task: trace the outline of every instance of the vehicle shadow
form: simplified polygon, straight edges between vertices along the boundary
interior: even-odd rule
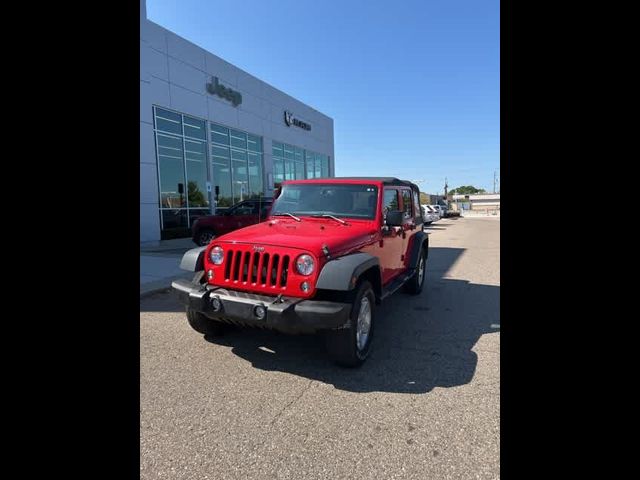
[[[237,329],[222,337],[204,337],[208,342],[231,347],[232,352],[260,370],[285,372],[332,385],[338,389],[355,392],[427,393],[435,387],[452,387],[469,383],[475,374],[478,356],[472,349],[483,334],[499,332],[499,286],[479,285],[463,280],[443,278],[465,249],[456,248],[431,248],[428,263],[427,283],[421,295],[412,296],[399,292],[391,296],[377,309],[375,339],[371,355],[360,369],[347,369],[336,366],[327,358],[322,335],[290,336],[260,329]]]
[[[140,312],[185,312],[185,308],[178,300],[178,299],[172,288],[167,288],[166,290],[158,292],[140,299]]]

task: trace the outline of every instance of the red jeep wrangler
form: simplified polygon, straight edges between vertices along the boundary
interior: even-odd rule
[[[355,366],[362,364],[369,354],[375,327],[374,307],[402,286],[411,294],[419,294],[424,285],[429,236],[423,231],[418,187],[412,183],[394,178],[359,177],[285,181],[266,221],[215,238],[209,245],[188,251],[182,259],[181,268],[196,272],[192,281],[179,279],[171,284],[187,309],[187,318],[192,328],[205,335],[221,334],[226,324],[269,328],[288,333],[326,332],[328,354],[340,365]]]

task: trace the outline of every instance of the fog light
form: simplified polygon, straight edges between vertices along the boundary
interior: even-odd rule
[[[207,276],[209,280],[213,279],[214,275],[214,274],[213,270],[210,269],[209,271],[208,269]]]
[[[265,307],[261,305],[257,305],[254,309],[254,313],[256,317],[260,320],[264,319],[266,315],[266,309]]]
[[[310,290],[310,286],[308,282],[307,283],[306,281],[301,283],[300,287],[303,292],[307,292]]]
[[[212,307],[214,311],[220,311],[222,308],[222,304],[219,298],[217,297],[212,297],[211,302]]]

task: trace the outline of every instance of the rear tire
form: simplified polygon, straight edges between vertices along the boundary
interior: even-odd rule
[[[227,329],[225,324],[211,319],[202,314],[187,307],[186,315],[189,323],[192,328],[199,333],[210,336],[220,336],[224,334]]]
[[[410,294],[415,295],[420,294],[423,288],[424,284],[426,280],[426,251],[423,247],[418,262],[418,267],[412,278],[405,283],[405,291]]]
[[[200,246],[205,246],[209,244],[216,236],[214,230],[207,228],[205,228],[197,232],[196,239],[196,244]]]
[[[353,300],[350,318],[350,327],[341,329],[327,331],[326,345],[329,356],[338,365],[346,367],[357,367],[363,364],[370,352],[375,323],[374,318],[375,296],[371,284],[367,281],[363,281],[356,290]]]

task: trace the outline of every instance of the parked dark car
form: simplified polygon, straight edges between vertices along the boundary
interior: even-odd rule
[[[234,205],[217,215],[209,215],[200,217],[192,224],[192,236],[194,243],[200,246],[208,245],[211,240],[219,236],[241,228],[262,222],[268,217],[273,202],[273,198],[262,198],[246,200]]]

